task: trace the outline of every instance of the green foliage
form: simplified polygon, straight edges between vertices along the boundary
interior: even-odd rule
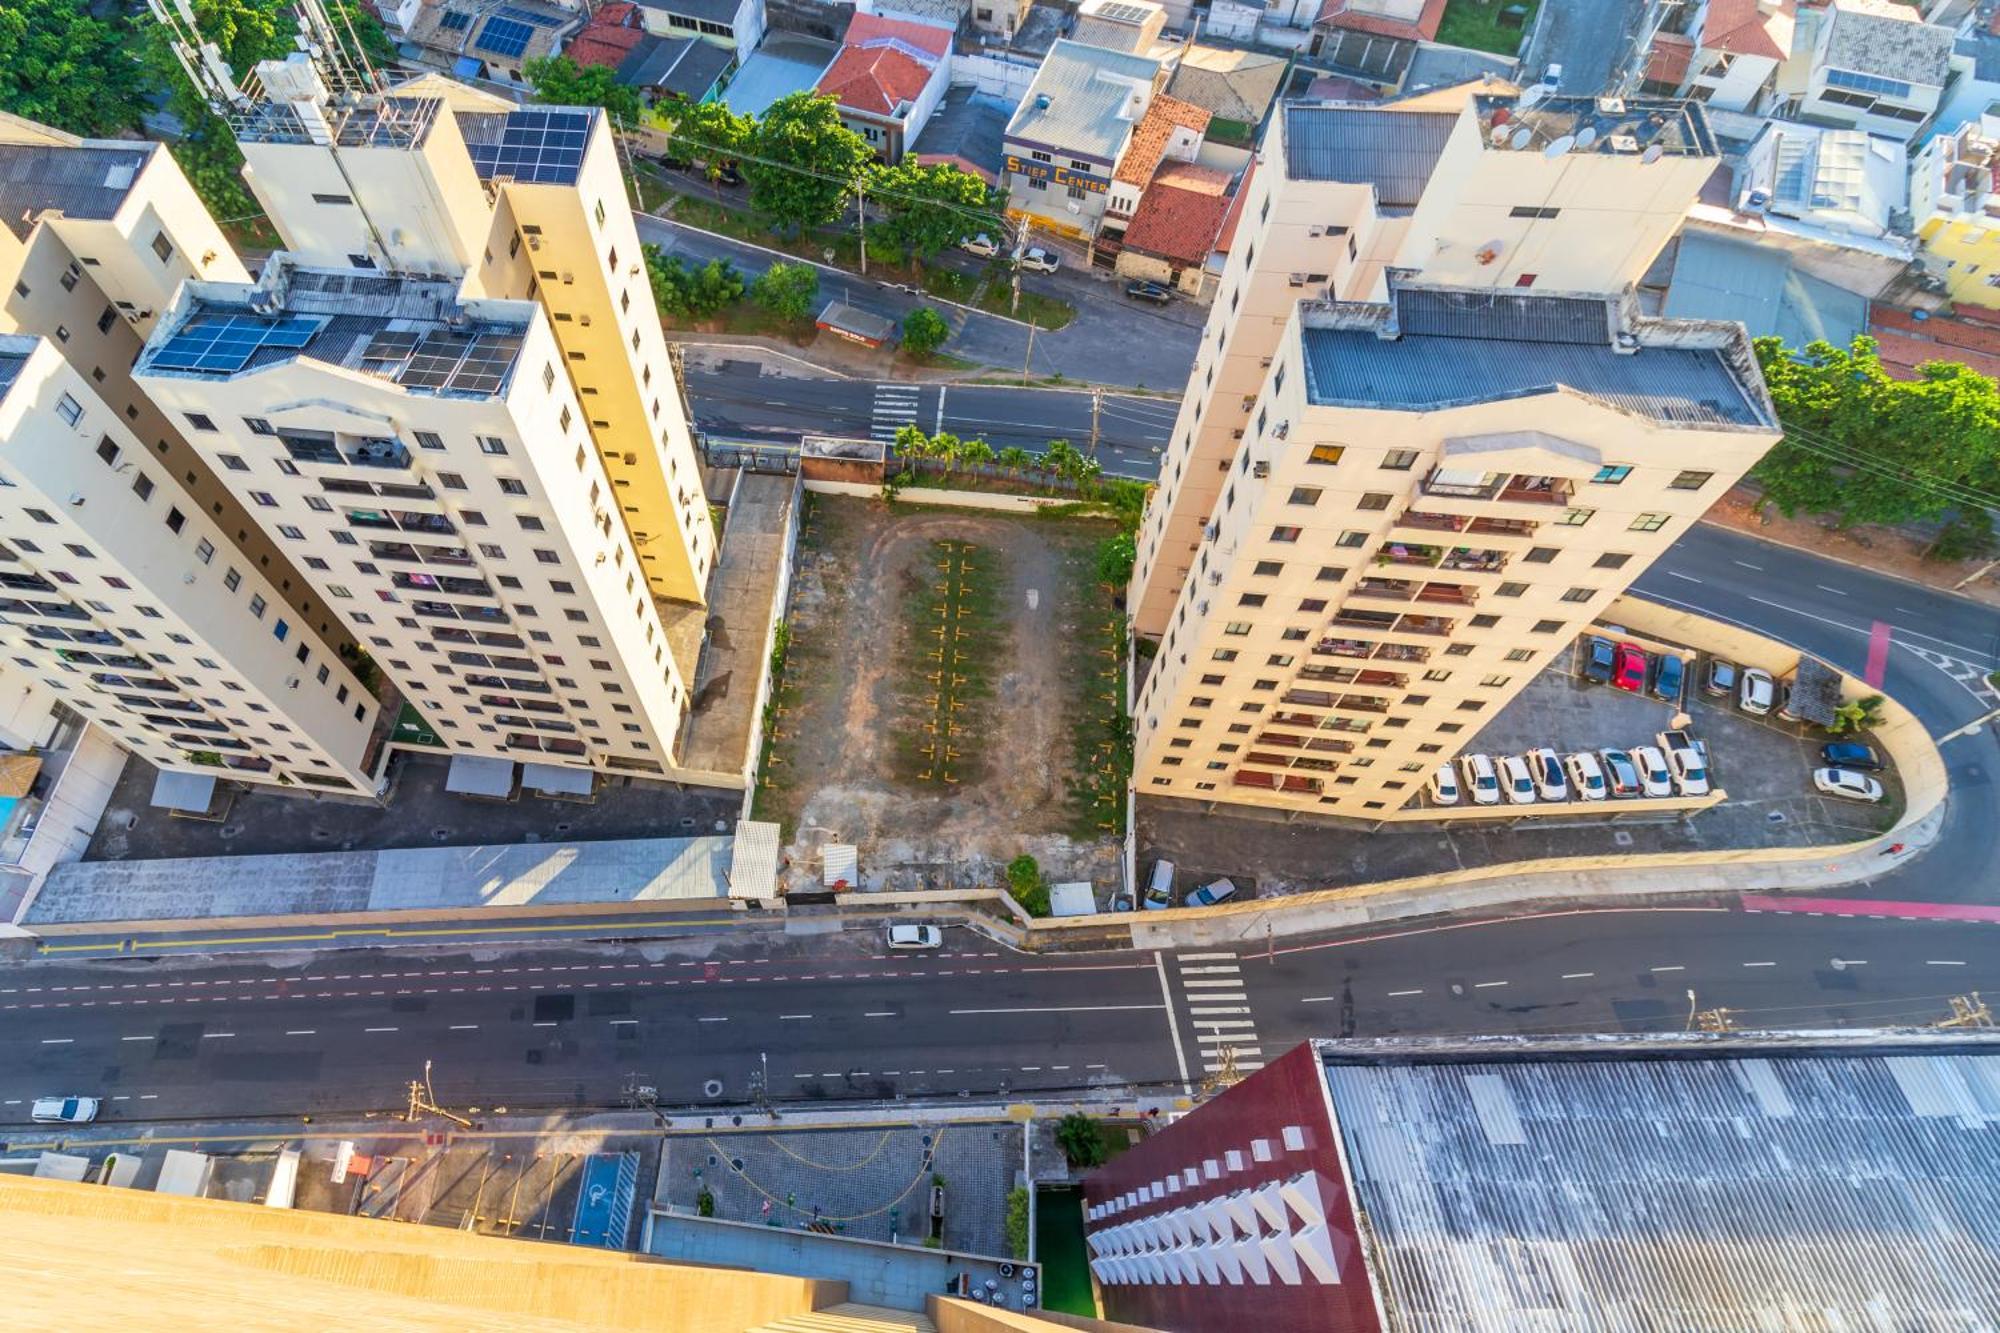
[[[351,59],[357,52],[379,71],[388,72],[399,62],[400,57],[388,36],[374,8],[357,0],[328,0],[325,7],[342,47]]]
[[[1056,1130],[1057,1144],[1074,1169],[1086,1170],[1104,1164],[1109,1155],[1098,1121],[1080,1112],[1071,1112],[1059,1121]]]
[[[913,424],[906,424],[898,428],[893,439],[893,446],[896,453],[906,458],[917,459],[932,457],[930,440],[920,427]]]
[[[630,125],[637,122],[641,110],[635,88],[617,82],[613,68],[597,65],[579,66],[566,55],[530,59],[522,66],[522,73],[535,92],[536,100],[547,104],[602,107],[617,124]]]
[[[0,8],[0,109],[79,135],[104,137],[137,123],[140,113],[139,71],[120,29],[93,16],[83,0],[11,0]]]
[[[922,1244],[924,1248],[936,1250],[942,1248],[942,1241],[940,1237],[934,1235],[930,1235],[923,1238]]]
[[[990,463],[994,460],[995,452],[987,442],[979,438],[962,442],[957,452],[957,462],[967,465],[982,465]]]
[[[1031,917],[1047,917],[1050,912],[1048,879],[1041,871],[1035,858],[1024,852],[1009,862],[1005,872],[1010,894]]]
[[[379,693],[381,678],[380,669],[365,649],[349,641],[340,648],[339,655],[355,676],[358,682],[371,693]]]
[[[776,262],[757,278],[751,289],[751,297],[759,306],[782,318],[798,321],[806,320],[814,313],[819,289],[819,273],[811,264]]]
[[[1873,339],[1858,336],[1846,350],[1818,341],[1794,356],[1775,338],[1758,338],[1755,347],[1781,423],[1789,433],[1753,470],[1767,500],[1789,516],[1801,511],[1833,513],[1842,526],[1860,523],[1897,523],[1946,517],[1958,507],[1943,487],[1962,487],[1991,492],[2000,478],[2000,385],[1960,364],[1940,361],[1921,365],[1916,381],[1895,381],[1882,369]]]
[[[913,310],[904,320],[902,327],[902,348],[913,356],[926,357],[937,351],[950,335],[949,325],[937,311],[926,305]]]
[[[1844,735],[1853,734],[1879,725],[1882,720],[1882,707],[1886,701],[1883,695],[1873,694],[1839,705],[1835,712],[1834,720],[1826,729],[1833,735]]]
[[[714,259],[697,269],[690,269],[676,256],[668,256],[658,246],[645,245],[643,251],[656,302],[662,314],[673,317],[701,319],[711,317],[743,297],[746,288],[741,275],[727,260]]]
[[[698,1215],[702,1217],[710,1217],[714,1215],[716,1203],[714,1194],[707,1186],[703,1186],[697,1195],[696,1206]]]
[[[704,164],[711,184],[718,181],[722,164],[739,159],[749,148],[756,123],[751,117],[735,113],[718,101],[693,105],[676,105],[669,138],[675,149]]]
[[[835,99],[802,89],[776,100],[755,124],[744,169],[750,183],[752,206],[781,227],[802,230],[836,221],[873,155],[863,140],[841,123]]]
[[[1010,1191],[1006,1199],[1004,1223],[1005,1235],[1010,1254],[1016,1260],[1028,1260],[1030,1194],[1026,1187],[1016,1187]]]
[[[871,236],[878,234],[918,260],[928,260],[965,237],[982,232],[998,237],[1003,228],[995,192],[982,179],[950,164],[920,164],[912,157],[896,165],[875,167],[867,182],[870,202],[879,206],[886,215]]]
[[[1076,485],[1082,490],[1089,491],[1102,469],[1099,461],[1082,453],[1068,439],[1058,438],[1050,441],[1040,461],[1041,469]]]
[[[1960,511],[1947,523],[1924,553],[1926,559],[1951,562],[1980,558],[1992,552],[1994,534],[1991,518],[1984,509]]]
[[[1033,464],[1034,458],[1027,450],[1018,446],[1009,446],[1000,450],[996,456],[997,463],[1011,472],[1018,473]]]
[[[1100,582],[1122,588],[1130,582],[1136,558],[1136,545],[1134,535],[1128,531],[1121,531],[1099,542],[1096,560],[1098,578]]]

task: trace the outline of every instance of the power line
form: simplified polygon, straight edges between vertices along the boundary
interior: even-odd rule
[[[1956,505],[1984,508],[2000,508],[2000,497],[1965,484],[1936,477],[1869,454],[1862,447],[1833,440],[1807,428],[1784,425],[1784,441],[1835,464],[1924,491]]]

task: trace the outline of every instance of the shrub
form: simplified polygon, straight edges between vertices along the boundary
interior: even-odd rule
[[[1022,853],[1007,865],[1006,874],[1010,894],[1031,917],[1046,917],[1050,911],[1048,883],[1033,855]]]
[[[929,307],[919,307],[906,316],[902,328],[902,347],[915,357],[926,357],[937,351],[950,335],[949,325],[937,311]]]
[[[698,1215],[702,1217],[713,1217],[715,1210],[715,1198],[711,1190],[704,1186],[697,1195],[696,1204]]]
[[[1029,1191],[1023,1187],[1016,1187],[1007,1195],[1004,1225],[1006,1239],[1011,1256],[1019,1261],[1029,1259]]]
[[[1089,1116],[1079,1112],[1073,1112],[1063,1117],[1058,1123],[1056,1131],[1057,1142],[1072,1167],[1078,1169],[1088,1169],[1101,1165],[1109,1157],[1098,1123]]]
[[[813,315],[819,289],[819,273],[810,264],[777,262],[771,265],[752,285],[751,296],[757,304],[772,314],[788,320],[801,321]]]
[[[1136,558],[1136,546],[1133,534],[1129,532],[1120,532],[1102,540],[1098,545],[1096,560],[1098,580],[1121,589],[1130,582]]]

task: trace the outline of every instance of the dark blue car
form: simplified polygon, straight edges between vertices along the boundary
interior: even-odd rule
[[[1583,668],[1584,679],[1596,683],[1609,683],[1612,677],[1614,662],[1614,646],[1611,641],[1598,637],[1592,637],[1586,640]]]
[[[1823,763],[1832,767],[1869,772],[1880,772],[1884,766],[1879,753],[1870,746],[1849,742],[1836,742],[1823,745],[1820,752]]]
[[[1656,698],[1669,702],[1678,702],[1681,696],[1684,680],[1684,662],[1680,657],[1670,654],[1662,654],[1658,660],[1658,665],[1653,684],[1653,692]]]

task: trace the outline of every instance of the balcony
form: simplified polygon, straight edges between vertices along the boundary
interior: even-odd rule
[[[1500,489],[1498,497],[1502,502],[1545,504],[1567,507],[1570,503],[1575,484],[1567,479],[1516,474]]]
[[[30,638],[49,643],[63,642],[97,646],[115,647],[122,646],[122,640],[107,631],[95,629],[65,629],[52,626],[28,624],[21,627]]]
[[[280,432],[279,440],[295,462],[311,465],[346,466],[408,470],[412,455],[399,441],[391,438],[360,438],[341,443],[333,436],[318,433]]]
[[[397,571],[392,576],[392,584],[401,589],[461,596],[490,598],[494,596],[491,585],[482,580]]]
[[[1375,696],[1350,694],[1342,696],[1333,706],[1337,711],[1348,712],[1357,712],[1382,715],[1389,711],[1389,700]]]
[[[1422,615],[1405,615],[1399,618],[1394,628],[1397,633],[1443,637],[1449,637],[1454,631],[1456,622],[1446,618]]]
[[[449,627],[433,627],[431,631],[432,637],[441,642],[458,643],[488,647],[525,649],[525,641],[512,634],[483,631],[478,632]]]
[[[1506,537],[1532,538],[1538,530],[1539,523],[1528,520],[1484,517],[1473,517],[1464,530],[1468,533]]]
[[[145,691],[155,691],[167,693],[179,693],[179,687],[165,678],[151,677],[134,677],[102,672],[91,673],[90,679],[95,683],[114,689],[127,688]]]
[[[446,653],[447,659],[455,665],[482,667],[519,672],[538,672],[541,668],[535,660],[527,658],[497,655],[459,650],[453,650]]]
[[[1348,638],[1327,638],[1319,641],[1312,650],[1313,654],[1360,658],[1365,658],[1371,655],[1371,651],[1375,646],[1371,641]]]
[[[561,705],[537,699],[526,699],[504,694],[482,694],[478,696],[480,704],[490,707],[518,709],[527,712],[560,715],[563,711]]]
[[[1496,550],[1455,547],[1447,552],[1437,566],[1441,571],[1488,573],[1494,573],[1504,569],[1507,563],[1507,554]]]
[[[1291,689],[1281,696],[1281,703],[1328,708],[1333,706],[1336,697],[1331,691],[1299,689]]]
[[[505,743],[508,748],[580,756],[587,755],[587,748],[583,742],[577,740],[555,737],[544,738],[533,734],[516,732],[506,734]]]
[[[553,694],[553,688],[542,681],[499,677],[481,673],[467,672],[462,678],[466,684],[477,687],[537,694]]]
[[[1419,585],[1410,580],[1367,577],[1359,580],[1350,595],[1380,600],[1409,601],[1417,594]]]
[[[1419,489],[1422,494],[1451,499],[1544,505],[1568,506],[1575,484],[1568,479],[1528,474],[1481,473],[1470,470],[1439,467],[1428,474]]]
[[[411,608],[415,614],[431,618],[452,620],[461,619],[503,624],[509,622],[506,613],[497,607],[486,607],[419,600],[411,602]]]
[[[114,692],[113,696],[123,704],[142,709],[160,709],[183,714],[200,715],[202,711],[201,705],[191,700],[172,698],[155,698],[138,695],[119,694]]]
[[[197,751],[227,749],[232,750],[247,751],[250,747],[243,741],[221,736],[210,736],[192,732],[186,733],[171,733],[170,738]]]
[[[69,649],[56,649],[56,655],[59,660],[76,665],[93,665],[128,670],[148,670],[152,664],[146,659],[137,655],[118,653],[102,653]]]
[[[454,565],[471,568],[475,563],[464,548],[419,546],[401,542],[369,541],[368,546],[371,556],[383,560],[409,563]]]
[[[1348,609],[1344,607],[1333,616],[1333,624],[1348,627],[1381,630],[1389,630],[1394,628],[1398,619],[1395,614]]]
[[[1391,542],[1384,545],[1377,552],[1377,561],[1386,564],[1435,567],[1444,555],[1444,548],[1430,545]]]
[[[1309,729],[1318,729],[1321,719],[1318,714],[1288,712],[1280,710],[1271,714],[1268,719],[1271,724]]]
[[[574,734],[578,728],[567,722],[551,719],[535,718],[501,713],[494,715],[493,721],[502,726],[525,727],[540,731]]]
[[[1429,660],[1432,651],[1428,647],[1384,643],[1379,646],[1372,656],[1378,660],[1397,661],[1416,663],[1423,663]]]
[[[1416,600],[1422,602],[1469,606],[1477,601],[1479,594],[1476,589],[1453,584],[1431,583],[1426,585],[1416,594]]]
[[[1394,520],[1394,525],[1427,531],[1458,532],[1463,530],[1469,519],[1463,516],[1433,513],[1414,510],[1406,510]]]
[[[0,598],[0,614],[25,616],[72,621],[86,621],[90,615],[81,609],[66,603],[33,602],[15,598]]]
[[[1232,785],[1303,794],[1316,794],[1323,789],[1322,780],[1288,774],[1283,776],[1253,771],[1239,770],[1231,774]]]

